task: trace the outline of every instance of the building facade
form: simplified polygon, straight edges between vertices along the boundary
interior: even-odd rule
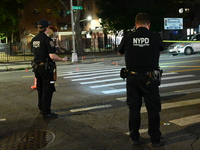
[[[25,4],[24,9],[19,12],[19,27],[20,37],[22,45],[22,50],[30,50],[30,42],[33,37],[38,34],[37,27],[37,22],[41,19],[45,19],[50,22],[57,30],[56,34],[52,33],[51,37],[57,36],[57,42],[62,52],[70,52],[72,49],[72,30],[70,5],[70,1],[66,1],[64,4],[59,1],[58,0],[56,4],[52,5],[47,1],[42,3],[40,0],[32,0]],[[103,42],[104,38],[103,35],[103,31],[100,24],[100,21],[96,14],[97,10],[94,0],[83,0],[82,9],[78,10],[73,10],[75,14],[77,11],[81,11],[80,21],[80,25],[83,29],[82,34],[83,43],[85,51],[99,51],[104,47]],[[74,1],[73,5],[76,5],[75,0]],[[89,20],[86,18],[92,18]]]

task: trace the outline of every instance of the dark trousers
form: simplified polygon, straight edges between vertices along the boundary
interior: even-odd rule
[[[45,70],[45,66],[39,66],[39,64],[36,70],[35,68],[35,76],[37,80],[37,84],[38,98],[38,106],[42,113],[43,114],[49,114],[51,111],[51,105],[53,93],[55,91],[54,80],[53,78],[54,74],[49,72],[48,70]]]
[[[146,85],[148,79],[148,75],[144,74],[129,74],[127,80],[126,89],[127,87],[127,104],[129,107],[129,124],[130,136],[132,140],[138,140],[140,136],[139,130],[140,128],[141,121],[141,117],[140,112],[142,104],[142,97],[144,100],[148,115],[148,133],[151,138],[151,143],[156,143],[160,141],[161,134],[160,129],[160,117],[161,105],[159,92],[158,81],[154,80],[152,80],[150,84]]]

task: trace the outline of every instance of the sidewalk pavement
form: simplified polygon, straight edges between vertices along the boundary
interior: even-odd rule
[[[64,62],[56,62],[57,66],[62,65],[68,65],[80,63],[91,63],[103,61],[110,60],[114,59],[112,60],[124,59],[123,56],[121,56],[117,54],[107,54],[105,55],[101,55],[93,56],[95,55],[86,56],[82,57],[82,56],[78,58],[78,61],[73,63],[71,60],[71,57],[68,61]],[[22,70],[31,69],[31,61],[19,61],[17,62],[12,62],[0,63],[0,72],[5,71],[11,71]]]

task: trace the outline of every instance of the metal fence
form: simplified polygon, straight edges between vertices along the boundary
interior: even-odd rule
[[[0,43],[0,62],[9,62],[26,61],[33,60],[33,55],[30,50],[31,49],[26,48],[26,49],[23,47],[21,43],[10,44]],[[115,50],[111,45],[104,47],[101,41],[100,45],[98,42],[94,42],[92,46],[91,44],[90,41],[83,40],[83,44],[86,55],[91,53],[95,53],[108,54],[114,52]],[[57,54],[60,55],[69,55],[69,58],[72,52],[69,47],[66,51],[66,47],[64,51],[58,51]]]
[[[25,61],[32,60],[33,58],[32,54],[31,54],[30,50],[25,50],[21,49],[21,47],[20,43],[14,44],[10,44],[0,43],[0,62],[10,62],[21,61]]]

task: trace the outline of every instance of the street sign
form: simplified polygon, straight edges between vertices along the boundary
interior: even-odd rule
[[[66,15],[67,15],[71,13],[71,10],[67,11],[66,10]]]
[[[84,8],[81,6],[73,6],[71,7],[75,10],[82,10]]]

